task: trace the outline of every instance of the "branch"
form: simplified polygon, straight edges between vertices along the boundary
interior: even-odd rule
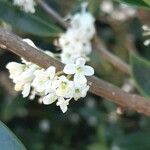
[[[68,25],[67,24],[61,16],[52,8],[48,5],[47,4],[44,0],[37,0],[38,3],[43,10],[51,17],[56,21],[58,22],[56,23],[58,23],[65,29],[66,29]]]
[[[133,95],[125,92],[117,87],[107,82],[97,78],[98,77],[93,76],[93,77],[88,78],[88,81],[90,85],[91,83],[90,92],[98,96],[100,96],[113,102],[120,105],[125,107],[130,108],[136,111],[150,116],[150,100],[148,97],[147,99],[143,97],[137,95]],[[32,47],[26,43],[22,41],[23,40],[19,37],[1,28],[0,29],[0,47],[4,49],[7,49],[21,57],[22,57],[28,61],[30,61],[44,68],[46,68],[52,65],[56,67],[59,70],[57,71],[62,70],[62,69],[64,65],[56,59],[52,58],[41,51]]]
[[[93,41],[93,48],[101,54],[103,58],[113,65],[115,67],[121,71],[129,75],[131,75],[131,70],[130,66],[123,61],[119,58],[113,54],[109,51],[107,49],[103,43],[102,45],[102,43],[97,36],[96,36]]]

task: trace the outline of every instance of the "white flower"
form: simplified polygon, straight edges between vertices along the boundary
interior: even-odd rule
[[[25,11],[27,13],[34,13],[35,12],[35,8],[34,8],[36,4],[34,0],[14,0],[14,5],[21,7],[23,11]]]
[[[59,106],[63,113],[65,113],[67,111],[68,107],[67,107],[69,104],[70,99],[65,100],[63,97],[59,97],[61,98],[58,98],[58,103],[57,101],[56,105]]]
[[[43,100],[43,104],[47,105],[51,104],[56,101],[58,97],[57,96],[55,93],[49,93],[49,94],[44,97],[43,96],[42,102]]]
[[[19,75],[18,78],[17,78],[13,81],[16,83],[15,88],[16,91],[22,91],[23,97],[27,97],[29,95],[31,87],[31,84],[35,76],[34,75],[34,71],[37,69],[35,65],[31,65],[28,69],[27,67],[26,70]]]
[[[17,78],[24,70],[25,68],[25,66],[26,65],[15,62],[12,62],[8,63],[6,67],[9,71],[10,75],[10,78],[13,79]]]
[[[87,81],[85,77],[86,76],[92,76],[94,74],[94,70],[91,66],[85,65],[86,61],[84,58],[79,58],[77,59],[75,64],[68,64],[65,66],[63,71],[65,72],[63,73],[70,74],[75,74],[74,77],[74,83],[78,85],[78,84],[82,83],[86,83]]]
[[[57,81],[53,81],[55,82],[56,91],[56,95],[60,97],[68,98],[72,98],[74,90],[73,81],[68,80],[65,76],[59,76]]]
[[[87,94],[88,89],[89,91],[89,85],[85,84],[81,84],[77,86],[75,86],[75,90],[73,91],[75,91],[73,97],[76,101],[77,100],[80,98],[84,98]]]
[[[34,74],[35,76],[34,81],[33,79],[32,85],[36,90],[36,91],[41,93],[42,92],[48,93],[49,89],[50,91],[51,89],[52,80],[54,79],[55,75],[56,68],[52,66],[50,66],[50,67],[45,70],[46,69],[36,70]]]

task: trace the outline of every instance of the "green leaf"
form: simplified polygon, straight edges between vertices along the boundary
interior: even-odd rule
[[[131,54],[131,60],[132,70],[132,74],[136,84],[137,88],[142,94],[146,96],[150,96],[150,61],[144,59],[134,54]]]
[[[26,150],[26,149],[20,141],[7,127],[0,121],[0,148],[2,148],[4,150]]]
[[[143,0],[144,2],[150,6],[150,0]]]
[[[0,20],[7,22],[13,26],[15,28],[25,32],[28,33],[35,35],[44,37],[57,36],[62,30],[58,27],[50,22],[48,22],[32,14],[29,14],[25,13],[12,5],[12,4],[0,0]]]
[[[131,6],[143,8],[150,9],[150,7],[145,1],[145,0],[119,0],[119,1],[128,5],[132,5]],[[148,1],[150,0],[147,0]]]

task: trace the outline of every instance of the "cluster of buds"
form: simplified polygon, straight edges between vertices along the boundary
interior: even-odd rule
[[[142,27],[144,31],[143,35],[145,36],[149,36],[150,37],[150,27],[146,25],[143,25]],[[144,41],[144,45],[146,46],[150,45],[150,39],[149,37],[148,39]]]
[[[36,4],[34,0],[14,0],[14,5],[19,6],[24,12],[29,13],[34,13],[35,11],[35,6]]]
[[[62,51],[60,57],[61,57],[61,61],[66,64],[75,62],[75,60],[79,57],[83,57],[87,59],[87,57],[91,52],[92,51],[91,40],[93,37],[95,33],[94,21],[95,21],[94,17],[88,12],[86,10],[86,5],[87,4],[83,3],[81,12],[77,13],[74,15],[70,17],[70,25],[65,33],[61,34],[58,40],[57,45]]]
[[[10,77],[13,81],[15,84],[15,90],[18,91],[22,91],[23,97],[27,97],[30,93],[30,99],[34,99],[36,95],[40,97],[38,102],[40,102],[47,105],[56,102],[56,105],[60,107],[63,113],[67,111],[67,107],[71,99],[77,100],[86,96],[88,89],[89,91],[89,86],[87,82],[87,80],[85,76],[90,76],[94,74],[94,70],[91,66],[85,65],[86,61],[84,58],[80,57],[80,58],[76,59],[75,63],[69,64],[67,64],[61,72],[56,72],[56,68],[53,66],[48,67],[50,68],[45,69],[41,68],[38,66],[34,64],[23,59],[22,58],[22,63],[12,62],[8,63],[6,67],[9,71],[10,73]],[[23,40],[32,46],[35,47],[34,43],[32,41],[28,40]]]

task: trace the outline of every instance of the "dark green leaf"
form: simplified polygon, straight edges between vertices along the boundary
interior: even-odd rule
[[[57,35],[62,31],[61,29],[50,22],[46,22],[46,21],[34,15],[25,13],[22,11],[21,11],[12,5],[7,2],[2,1],[0,0],[0,20],[6,21],[7,22],[13,26],[14,28],[19,29],[25,32],[36,35],[44,37],[56,36]]]
[[[132,71],[133,77],[135,81],[136,85],[138,89],[142,94],[146,96],[150,96],[150,63],[149,61],[139,57],[139,56],[134,55],[136,54],[131,54],[131,59]]]
[[[143,8],[150,9],[150,7],[147,3],[146,4],[144,0],[119,0],[119,1],[128,5],[134,6],[135,7],[139,7]]]
[[[5,126],[1,121],[0,124],[0,149],[5,150],[26,150],[26,149],[22,144],[18,138]]]

